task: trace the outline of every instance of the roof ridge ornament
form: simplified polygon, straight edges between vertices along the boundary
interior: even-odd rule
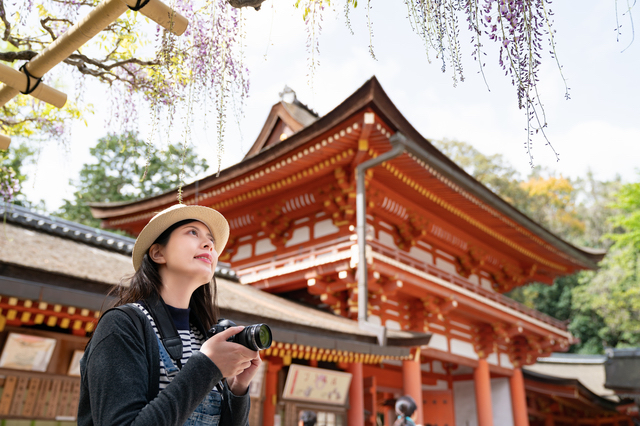
[[[279,94],[280,100],[283,102],[291,104],[295,103],[297,100],[297,96],[295,91],[287,85],[285,85],[283,89]]]

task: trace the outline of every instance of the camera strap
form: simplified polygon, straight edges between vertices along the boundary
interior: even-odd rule
[[[162,299],[158,294],[153,294],[143,301],[147,309],[154,320],[161,338],[162,343],[168,353],[179,369],[183,368],[181,362],[183,350],[182,340],[179,334],[169,311],[166,305]]]

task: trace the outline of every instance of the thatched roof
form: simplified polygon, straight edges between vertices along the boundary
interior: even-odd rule
[[[0,233],[0,262],[69,276],[107,284],[117,284],[121,278],[134,272],[130,256],[124,255],[84,244],[68,239],[28,229],[9,223],[1,224],[3,229]]]

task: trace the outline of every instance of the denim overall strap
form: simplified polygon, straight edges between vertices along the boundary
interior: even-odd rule
[[[186,426],[218,426],[220,421],[222,397],[219,391],[214,388],[209,392],[183,425]],[[165,368],[167,376],[171,379],[179,371],[160,339],[156,336],[158,343],[160,358]]]
[[[180,370],[174,363],[171,357],[156,334],[156,337],[158,344],[160,358],[163,365],[164,365],[167,376],[171,377]]]

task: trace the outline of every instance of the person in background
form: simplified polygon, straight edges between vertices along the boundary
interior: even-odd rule
[[[314,426],[316,425],[317,417],[315,413],[315,412],[306,410],[308,411],[301,411],[299,419],[298,426]]]
[[[397,418],[393,425],[394,426],[415,426],[416,424],[412,418],[417,408],[415,401],[411,396],[406,395],[401,397],[396,401],[395,408]]]

